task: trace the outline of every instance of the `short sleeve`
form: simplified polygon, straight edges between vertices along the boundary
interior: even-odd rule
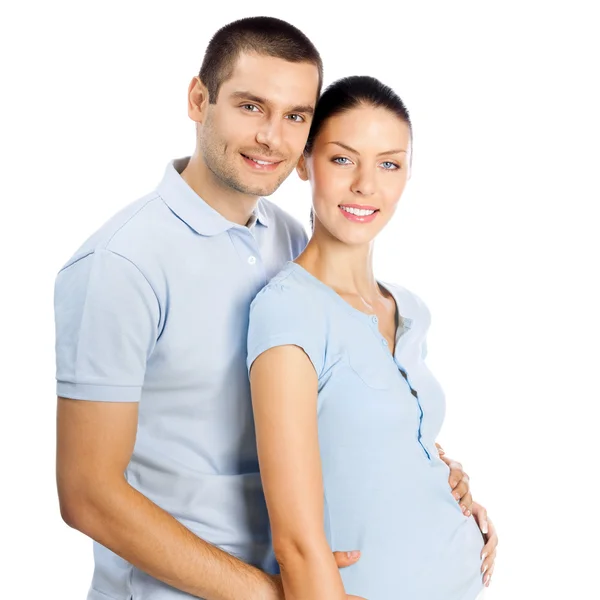
[[[100,249],[63,268],[56,278],[54,303],[56,333],[57,395],[69,398],[96,401],[117,401],[126,402],[139,401],[148,359],[156,343],[160,316],[158,300],[147,280],[135,265],[127,259],[108,250]]]
[[[269,285],[258,294],[251,306],[249,324],[247,365],[249,372],[253,363],[261,354],[274,347],[288,345],[294,345],[302,348],[311,361],[318,377],[322,375],[325,365],[325,338],[324,319],[322,314],[313,303],[297,290],[281,285]]]

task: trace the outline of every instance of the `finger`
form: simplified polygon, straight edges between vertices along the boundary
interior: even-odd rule
[[[494,565],[496,557],[496,553],[492,552],[490,555],[486,556],[485,560],[483,560],[481,567],[481,573],[484,574],[491,569]]]
[[[485,545],[482,552],[482,558],[484,554],[488,556],[497,551],[497,538],[491,538]]]
[[[485,536],[486,540],[486,544],[483,551],[489,553],[495,550],[498,544],[498,537],[491,521],[488,517],[488,534]]]
[[[471,510],[476,520],[482,533],[486,538],[487,542],[488,526],[488,521],[487,510],[482,506],[475,502],[474,501]]]
[[[468,479],[462,478],[456,485],[452,490],[452,493],[455,499],[458,501],[469,493],[470,489],[469,488],[469,483]],[[470,502],[472,505],[472,497]]]
[[[485,586],[488,588],[491,583],[491,579],[493,575],[494,568],[493,564],[485,575],[484,574],[483,581]]]
[[[453,490],[466,476],[467,485],[469,480],[468,476],[464,472],[461,464],[454,461],[449,460],[447,463],[449,467],[449,484]]]
[[[498,540],[498,539],[495,527],[491,519],[488,516],[488,522],[489,534],[490,538],[492,537],[496,538],[496,545]]]
[[[445,452],[441,445],[436,442],[435,444],[438,450],[438,453],[441,457],[441,455],[445,454]]]
[[[360,551],[349,551],[347,552],[337,551],[333,553],[338,568],[344,568],[350,566],[354,564],[359,560],[360,556]]]
[[[488,554],[492,551],[495,550],[498,544],[498,536],[492,531],[490,526],[488,525],[490,527],[490,531],[489,531],[484,549]]]
[[[473,501],[472,496],[469,491],[460,501],[460,505],[464,515],[468,517],[472,515],[472,509]]]

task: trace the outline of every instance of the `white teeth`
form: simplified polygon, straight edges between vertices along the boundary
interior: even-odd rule
[[[273,162],[269,162],[251,158],[252,157],[246,157],[248,158],[254,162],[261,165],[269,165],[276,164]]]
[[[374,210],[358,209],[349,207],[341,206],[340,208],[345,211],[351,214],[358,216],[368,216],[374,213],[376,211]]]

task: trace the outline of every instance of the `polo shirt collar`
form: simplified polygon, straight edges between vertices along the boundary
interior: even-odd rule
[[[171,161],[167,166],[162,180],[157,188],[157,192],[170,209],[183,221],[195,231],[201,235],[212,236],[223,233],[234,227],[239,225],[228,220],[209,205],[190,187],[180,174],[186,166],[190,158],[186,157]],[[265,201],[260,197],[248,226],[252,227],[254,221],[265,227],[269,227],[269,221],[264,205]]]

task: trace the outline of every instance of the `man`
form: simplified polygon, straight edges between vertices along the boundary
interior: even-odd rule
[[[190,83],[188,113],[197,124],[197,145],[193,157],[170,163],[156,191],[127,207],[93,235],[58,274],[55,293],[58,404],[57,481],[62,516],[67,523],[94,539],[95,570],[88,599],[170,599],[196,597],[218,600],[284,598],[270,546],[268,519],[260,481],[245,360],[248,311],[252,298],[283,265],[301,252],[307,240],[300,224],[261,196],[270,196],[292,171],[303,150],[322,80],[322,61],[312,43],[292,25],[272,18],[252,18],[231,23],[217,32],[207,48],[200,74]],[[460,467],[450,472],[466,511],[472,501]],[[340,551],[335,555],[340,568],[351,564],[359,558]]]

